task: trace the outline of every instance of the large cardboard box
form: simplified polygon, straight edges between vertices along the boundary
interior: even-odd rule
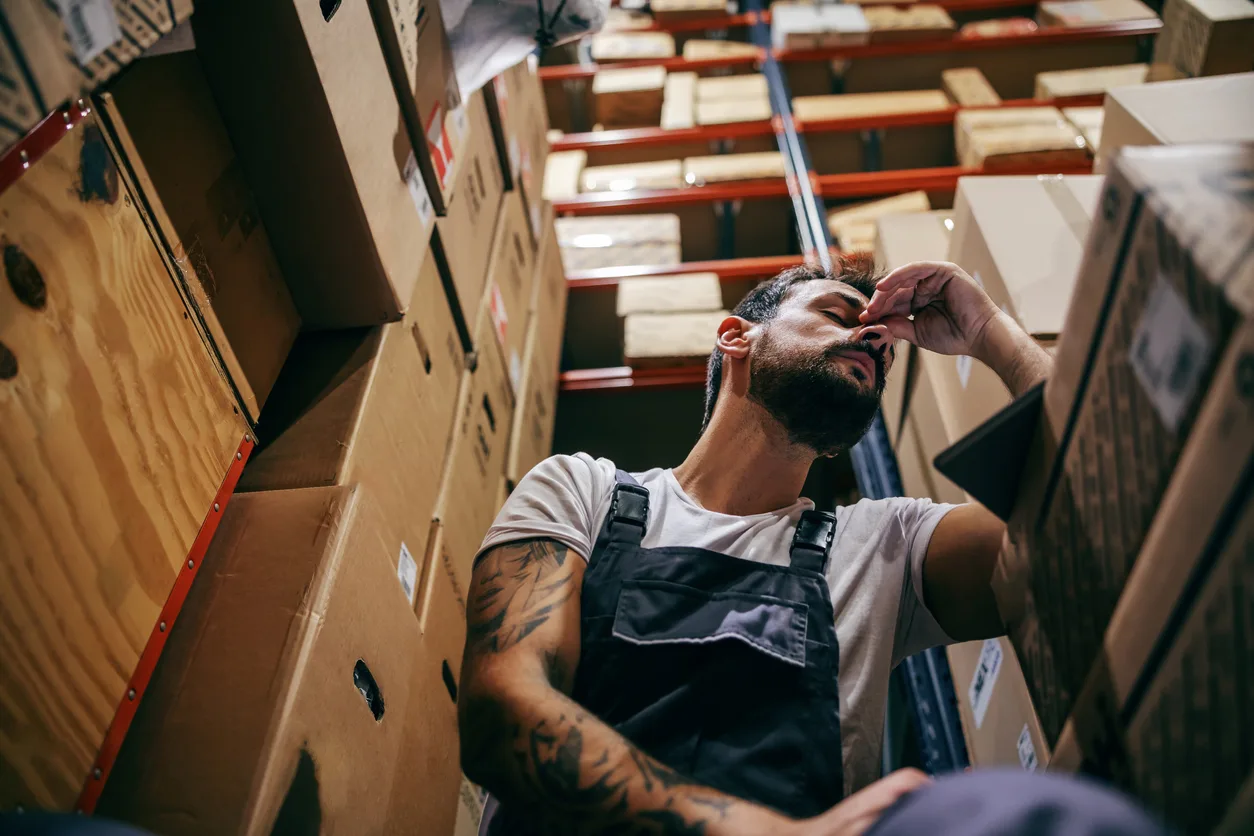
[[[935,373],[916,357],[913,384],[908,410],[897,441],[899,468],[903,481],[903,487],[909,495],[928,497],[938,502],[960,504],[970,501],[970,497],[959,487],[935,469],[932,463],[936,455],[950,444],[954,432],[946,423],[930,376]]]
[[[710,183],[782,178],[786,175],[783,157],[777,150],[764,152],[720,154],[710,156],[688,157],[683,162],[684,182],[690,185],[704,185]]]
[[[793,99],[793,115],[805,132],[814,171],[823,174],[864,170],[872,161],[864,158],[864,142],[857,131],[815,131],[809,123],[831,120],[858,119],[904,113],[951,110],[954,102],[939,88],[875,93],[860,93],[833,95],[798,96]],[[950,130],[948,124],[888,129],[882,135],[880,164],[890,168],[913,168],[953,164],[953,158],[948,137]]]
[[[770,5],[772,46],[776,49],[789,49],[802,50],[849,45],[864,44],[869,40],[870,26],[861,8],[855,5],[796,2],[774,2]]]
[[[463,349],[434,259],[428,258],[424,265],[410,313],[403,322],[370,328],[305,334],[298,340],[278,382],[258,434],[262,445],[243,473],[238,489],[245,492],[359,483],[372,493],[374,503],[397,524],[398,539],[391,544],[393,565],[412,575],[410,564],[421,560],[427,545],[430,515],[434,509],[464,363]],[[411,583],[410,596],[416,595],[416,583]]]
[[[400,319],[411,297],[426,255],[433,211],[369,10],[364,3],[342,4],[326,19],[317,4],[282,1],[260,4],[247,0],[218,0],[200,9],[192,21],[197,50],[276,253],[307,329],[365,326]]]
[[[489,327],[495,332],[496,342],[504,358],[510,383],[515,392],[519,391],[525,366],[524,355],[536,273],[536,254],[530,234],[521,194],[516,191],[505,196],[493,241],[488,283],[488,301],[478,316],[489,318],[489,322],[476,325]],[[490,350],[486,343],[479,346],[480,351]]]
[[[1045,0],[1038,5],[1038,19],[1042,26],[1084,27],[1124,20],[1148,19],[1157,17],[1153,10],[1138,0]]]
[[[568,290],[563,258],[554,221],[552,205],[546,204],[542,225],[543,233],[536,259],[536,278],[534,284],[532,307],[532,317],[537,323],[537,330],[545,344],[544,350],[554,355],[560,354],[563,337],[568,295]]]
[[[1241,660],[1226,656],[1234,650],[1248,657],[1254,641],[1254,623],[1247,620],[1254,574],[1249,489],[1254,438],[1254,407],[1244,389],[1243,370],[1254,356],[1254,330],[1247,323],[1234,336],[1223,359],[1105,633],[1101,653],[1090,673],[1056,749],[1064,767],[1096,773],[1130,788],[1187,832],[1208,832],[1251,768],[1250,727],[1244,716],[1253,697]],[[1231,612],[1233,602],[1247,607],[1245,615]],[[1193,661],[1185,668],[1183,653]]]
[[[500,156],[509,175],[508,189],[521,188],[525,199],[533,240],[538,242],[541,232],[543,185],[549,146],[548,137],[549,123],[542,85],[538,77],[534,59],[528,58],[495,77],[485,93],[488,97],[488,110]]]
[[[624,318],[624,356],[627,364],[636,368],[652,368],[701,364],[714,348],[719,324],[730,314],[725,310],[696,312],[648,313],[632,314]]]
[[[69,809],[76,801],[146,643],[248,427],[202,335],[189,319],[189,308],[138,208],[140,197],[121,175],[97,115],[71,129],[0,196],[0,236],[5,254],[0,269],[0,386],[0,488],[6,521],[0,529],[0,606],[8,639],[0,647],[0,697],[11,717],[0,752],[0,808]]]
[[[1240,146],[1128,149],[1111,169],[1092,228],[1056,356],[1055,369],[1044,390],[1043,465],[1030,470],[1011,521],[1013,544],[1001,557],[994,587],[1035,696],[1047,738],[1055,739],[1101,646],[1102,636],[1158,509],[1204,394],[1236,328],[1249,316],[1249,288],[1254,281],[1254,215],[1242,187],[1254,169],[1254,150]]]
[[[966,157],[962,161],[964,166],[981,168],[986,171],[1002,171],[1037,167],[1063,169],[1084,166],[1089,162],[1088,148],[1083,138],[1072,124],[1063,118],[1053,123],[1015,125],[977,130],[969,135]]]
[[[454,68],[452,51],[443,22],[439,0],[369,0],[369,4],[406,128],[428,193],[438,214],[446,214],[452,200],[457,168],[466,138],[462,130],[463,124],[454,114],[462,100]]]
[[[458,172],[453,196],[446,215],[436,221],[447,262],[459,314],[465,323],[464,340],[473,333],[479,304],[487,279],[491,250],[485,243],[492,241],[504,191],[504,182],[482,91],[477,91],[463,104],[468,132],[463,165]]]
[[[1048,752],[1022,671],[1009,641],[1005,637],[950,645],[946,650],[958,702],[959,712],[971,764],[976,767],[1017,766],[1030,771],[1045,767],[1049,762]]]
[[[348,832],[452,832],[459,779],[455,705],[442,681],[442,661],[427,648],[394,568],[388,517],[361,487],[343,486],[259,493],[236,497],[228,508],[170,638],[101,801],[99,811],[156,832],[173,834],[290,833],[319,829]]]
[[[633,68],[599,70],[593,78],[592,89],[596,121],[606,128],[659,127],[661,119],[666,70],[659,65]]]
[[[250,420],[255,423],[302,325],[248,185],[195,53],[189,51],[155,56],[138,61],[98,99],[142,199],[140,206],[150,214],[198,320],[212,338]]]
[[[580,192],[627,191],[642,189],[672,189],[682,187],[683,164],[679,159],[612,165],[584,167]]]
[[[999,131],[1011,127],[1042,124],[1051,126],[1064,121],[1060,110],[1053,107],[1014,107],[1010,108],[962,110],[956,114],[953,128],[956,157],[960,165],[975,166],[970,148],[971,140],[976,133],[991,130]]]
[[[619,317],[639,313],[656,313],[717,310],[722,308],[723,298],[718,273],[692,273],[666,276],[624,278],[618,282],[616,312]]]
[[[1254,72],[1243,74],[1200,79],[1185,79],[1111,90],[1106,97],[1101,151],[1096,170],[1105,171],[1125,146],[1168,145],[1208,142],[1254,142]]]
[[[956,28],[954,21],[941,5],[915,4],[903,9],[890,6],[869,6],[863,10],[865,18],[870,27],[870,43],[880,43],[935,39],[949,37]]]
[[[1163,27],[1156,39],[1153,59],[1156,64],[1166,64],[1189,76],[1205,76],[1254,71],[1254,57],[1249,46],[1254,40],[1254,4],[1246,0],[1166,0],[1162,10]]]
[[[555,221],[557,237],[567,272],[606,267],[645,265],[673,265],[681,262],[679,216],[672,214],[584,216],[560,218]]]
[[[913,191],[878,200],[858,204],[830,211],[827,216],[828,229],[839,247],[846,251],[873,251],[877,219],[897,214],[926,212],[932,209],[925,191]]]
[[[4,0],[0,5],[0,18],[5,34],[0,52],[0,151],[67,100],[88,94],[192,14],[192,0],[99,0],[93,3],[38,3],[27,0]]]
[[[1127,65],[1046,72],[1038,73],[1036,77],[1035,99],[1042,100],[1064,97],[1102,94],[1118,87],[1141,84],[1146,81],[1149,71],[1148,64],[1130,64]]]
[[[954,68],[942,71],[941,75],[943,91],[960,107],[994,107],[1001,104],[1001,99],[982,72],[976,68]]]

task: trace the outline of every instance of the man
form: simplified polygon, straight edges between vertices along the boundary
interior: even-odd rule
[[[492,792],[487,833],[849,834],[862,832],[899,798],[929,781],[906,769],[878,782],[884,709],[890,671],[902,658],[931,646],[1004,633],[989,583],[1005,526],[983,507],[940,505],[925,499],[868,500],[821,515],[799,493],[814,458],[837,455],[858,441],[874,417],[898,337],[939,353],[969,355],[989,365],[1016,396],[1047,375],[1051,358],[955,264],[916,262],[879,279],[865,261],[847,261],[832,275],[810,267],[793,268],[754,289],[720,325],[709,365],[705,427],[681,466],[631,475],[583,454],[548,458],[521,480],[483,542],[468,597],[468,635],[459,708],[464,771]]]

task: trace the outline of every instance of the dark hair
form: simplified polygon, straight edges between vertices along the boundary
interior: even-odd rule
[[[815,280],[839,281],[849,285],[869,298],[882,274],[876,270],[873,257],[868,253],[850,253],[837,256],[832,270],[828,271],[817,265],[806,264],[788,269],[754,287],[736,306],[731,314],[755,323],[767,322],[776,316],[782,303],[791,289],[799,283]],[[703,434],[711,419],[721,386],[722,372],[722,352],[716,347],[708,358],[705,409],[701,430]]]

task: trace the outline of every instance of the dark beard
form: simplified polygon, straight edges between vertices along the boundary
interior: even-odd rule
[[[866,433],[878,409],[885,378],[885,363],[880,347],[866,341],[840,343],[808,355],[786,354],[771,340],[769,328],[764,330],[751,356],[749,397],[768,411],[784,428],[791,442],[807,446],[821,456],[832,456],[850,447]],[[876,379],[874,387],[867,386],[845,375],[831,360],[841,351],[864,351],[876,365]]]

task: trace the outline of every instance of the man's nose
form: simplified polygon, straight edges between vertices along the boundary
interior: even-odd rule
[[[891,348],[893,341],[891,334],[885,325],[881,323],[860,326],[852,336],[852,341],[867,341],[875,345],[883,351],[887,352]]]

